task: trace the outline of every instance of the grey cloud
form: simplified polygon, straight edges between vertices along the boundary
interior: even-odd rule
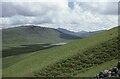
[[[2,3],[2,17],[9,17],[17,15],[29,16],[33,16],[34,15],[27,7],[23,6],[19,6],[12,4],[14,3],[9,2],[6,2]]]
[[[104,10],[101,10],[101,13],[106,14],[114,15],[118,15],[118,3],[116,2],[108,2]]]
[[[42,16],[46,14],[48,12],[52,10],[53,11],[58,11],[59,9],[58,8],[60,7],[54,7],[54,5],[52,6],[46,5],[42,3],[33,3],[33,5],[30,5],[26,2],[23,3],[23,5],[19,5],[19,3],[18,2],[14,3],[10,2],[3,2],[1,8],[2,6],[2,13],[0,17],[11,17],[16,15],[27,16]],[[32,6],[34,6],[36,7],[34,8],[33,10]],[[40,6],[36,6],[34,5],[38,5]]]
[[[49,3],[45,4],[46,3],[30,3],[30,5],[26,5],[28,4],[25,2],[21,5],[19,5],[19,3],[4,2],[2,5],[2,16],[0,17],[5,18],[7,18],[5,17],[9,18],[10,22],[11,25],[15,25],[26,24],[40,24],[49,23],[53,23],[53,19],[56,18],[57,14],[60,12],[61,8],[57,5],[49,5]],[[33,17],[35,18],[30,18]]]
[[[35,21],[34,19],[32,23],[37,24],[44,24],[49,23],[53,23],[52,19],[50,18],[46,19],[46,18],[41,20],[41,19],[36,18]]]
[[[53,17],[54,16],[45,16],[37,17],[33,17],[19,16],[14,16],[10,18],[11,24],[14,25],[27,24],[42,24],[49,23],[53,23],[53,19],[52,21]]]
[[[120,16],[120,1],[118,4],[118,13]]]
[[[98,2],[79,2],[79,6],[82,7],[84,9],[87,10],[93,13],[105,14],[105,15],[118,15],[118,2],[100,2],[98,3]],[[96,4],[98,6],[94,7],[92,6],[92,4]],[[101,4],[100,4],[101,3]],[[102,5],[103,4],[103,5]]]

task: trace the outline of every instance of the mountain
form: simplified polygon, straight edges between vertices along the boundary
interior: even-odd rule
[[[76,32],[71,31],[61,28],[57,28],[57,30],[63,33],[72,35],[83,38],[88,36],[101,32],[106,30],[93,31],[91,32],[84,31]]]
[[[44,43],[49,43],[62,42],[71,40],[76,39],[80,38],[79,37],[72,35],[64,33],[52,28],[41,27],[39,26],[30,25],[28,26],[23,26],[10,28],[4,29],[2,29],[2,37],[3,45],[18,45],[29,44]]]
[[[3,77],[19,77],[38,76],[48,76],[52,77],[56,76],[71,77],[71,76],[74,77],[82,73],[82,76],[86,70],[89,73],[85,75],[93,74],[91,75],[94,76],[99,72],[105,68],[105,70],[107,66],[108,70],[111,66],[111,62],[114,63],[114,59],[117,63],[118,58],[120,61],[120,54],[118,48],[118,44],[120,41],[118,37],[118,29],[120,29],[120,26],[96,34],[85,38],[72,41],[62,46],[58,46],[43,50],[38,50],[31,53],[19,55],[12,56],[4,58],[3,59],[3,67],[7,66],[7,68],[4,68],[2,73],[3,75]],[[103,67],[104,65],[104,68],[100,68]],[[90,77],[89,75],[88,77]]]

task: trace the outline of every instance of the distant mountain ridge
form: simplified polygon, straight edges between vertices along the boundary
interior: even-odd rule
[[[49,43],[62,42],[71,40],[76,39],[77,39],[81,38],[73,35],[63,33],[57,30],[52,28],[42,27],[31,25],[28,26],[22,26],[10,28],[4,29],[2,29],[2,37],[3,45],[4,45],[8,44],[6,45],[14,44],[12,45],[16,44],[14,45],[28,44],[43,43]]]
[[[2,36],[3,48],[7,46],[7,47],[10,46],[8,47],[14,46],[31,44],[46,43],[53,43],[66,42],[76,39],[80,39],[86,37],[90,35],[92,35],[98,32],[99,31],[91,32],[87,32],[83,31],[79,32],[74,32],[61,28],[55,29],[53,28],[43,27],[32,25],[21,25],[23,26],[9,28],[3,29],[2,30]]]
[[[67,30],[62,28],[58,28],[57,30],[63,33],[72,35],[83,38],[84,37],[86,37],[100,32],[104,31],[106,30],[102,30],[90,32],[85,31],[75,32]]]

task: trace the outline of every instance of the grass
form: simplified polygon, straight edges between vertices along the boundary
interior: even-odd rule
[[[6,68],[12,65],[17,62],[21,61],[22,60],[28,56],[33,54],[34,50],[35,51],[46,49],[51,47],[44,47],[42,46],[46,46],[50,44],[38,44],[30,45],[32,44],[29,45],[24,45],[17,47],[11,47],[11,49],[4,50],[2,51],[3,53],[2,58],[3,56],[3,60],[4,64],[3,62],[3,68]]]
[[[95,35],[82,39],[74,41],[71,42],[63,46],[54,47],[52,48],[38,51],[32,52],[34,54],[30,55],[27,55],[23,58],[21,58],[23,56],[18,55],[17,55],[13,57],[11,57],[3,58],[3,61],[7,61],[2,63],[11,62],[16,61],[14,60],[19,60],[19,56],[20,56],[20,60],[20,61],[15,62],[11,64],[8,63],[7,65],[11,65],[3,69],[3,76],[6,77],[14,77],[12,76],[16,77],[27,76],[32,76],[34,75],[33,72],[36,72],[45,68],[48,66],[55,64],[56,62],[64,60],[75,55],[79,53],[81,53],[87,49],[85,48],[88,48],[92,46],[96,45],[110,39],[115,37],[118,36],[118,28],[114,28],[110,30],[105,32],[99,33]]]
[[[29,54],[24,54],[16,56],[12,56],[3,58],[3,62],[2,60],[3,64],[2,62],[3,69],[13,65],[14,64],[21,61],[22,60],[23,60],[33,54],[31,53]]]
[[[78,72],[83,71],[84,71],[89,68],[96,65],[99,65],[107,61],[111,61],[110,60],[118,58],[119,54],[117,45],[118,41],[119,43],[118,38],[114,38],[112,39],[111,39],[97,45],[96,45],[93,47],[87,49],[82,53],[76,55],[60,62],[58,62],[55,64],[54,64],[51,66],[46,67],[45,69],[41,70],[40,71],[35,73],[35,76],[40,77],[40,76],[51,77],[61,76],[65,77],[63,76],[68,76],[70,77],[75,76]]]
[[[21,45],[33,44],[42,43],[51,43],[60,42],[69,41],[74,39],[78,39],[79,38],[71,35],[65,34],[60,32],[55,29],[45,27],[31,26],[20,26],[22,27],[17,27],[11,28],[0,30],[0,33],[2,30],[2,37],[3,49],[8,49],[9,47],[13,47]]]
[[[113,67],[117,65],[118,60],[116,59],[109,61],[104,63],[100,65],[97,65],[92,67],[86,71],[80,72],[80,73],[75,76],[77,77],[93,77],[101,71],[104,70],[108,69],[106,70],[108,70]]]
[[[3,54],[2,54],[2,57],[8,57],[8,56],[19,55],[19,54],[27,54],[27,53],[31,53],[31,52],[38,51],[38,50],[43,50],[44,49],[50,48],[50,47],[43,47],[43,46],[49,46],[49,44],[29,44],[29,45],[23,45],[18,47],[11,47],[11,48],[2,51]],[[52,47],[52,46],[51,47]]]
[[[29,57],[29,56],[34,54],[34,51],[38,51],[46,49],[53,47],[55,46],[48,47],[44,47],[42,46],[47,46],[50,44],[35,44],[33,45],[25,45],[25,48],[24,46],[22,47],[18,47],[11,49],[3,51],[3,60],[4,64],[3,62],[3,68],[6,68],[24,59],[28,57]]]
[[[0,58],[0,79],[2,76],[2,58]]]

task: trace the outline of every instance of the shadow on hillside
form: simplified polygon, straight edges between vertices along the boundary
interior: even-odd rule
[[[2,50],[2,57],[6,57],[16,55],[29,53],[34,52],[36,51],[45,49],[53,47],[54,46],[49,47],[45,47],[43,46],[48,46],[50,44],[33,44],[31,45],[21,45],[21,47],[11,47],[11,48],[6,50]]]
[[[84,37],[79,37],[74,35],[66,34],[63,33],[59,31],[60,33],[60,38],[63,39],[69,40],[80,39]]]

